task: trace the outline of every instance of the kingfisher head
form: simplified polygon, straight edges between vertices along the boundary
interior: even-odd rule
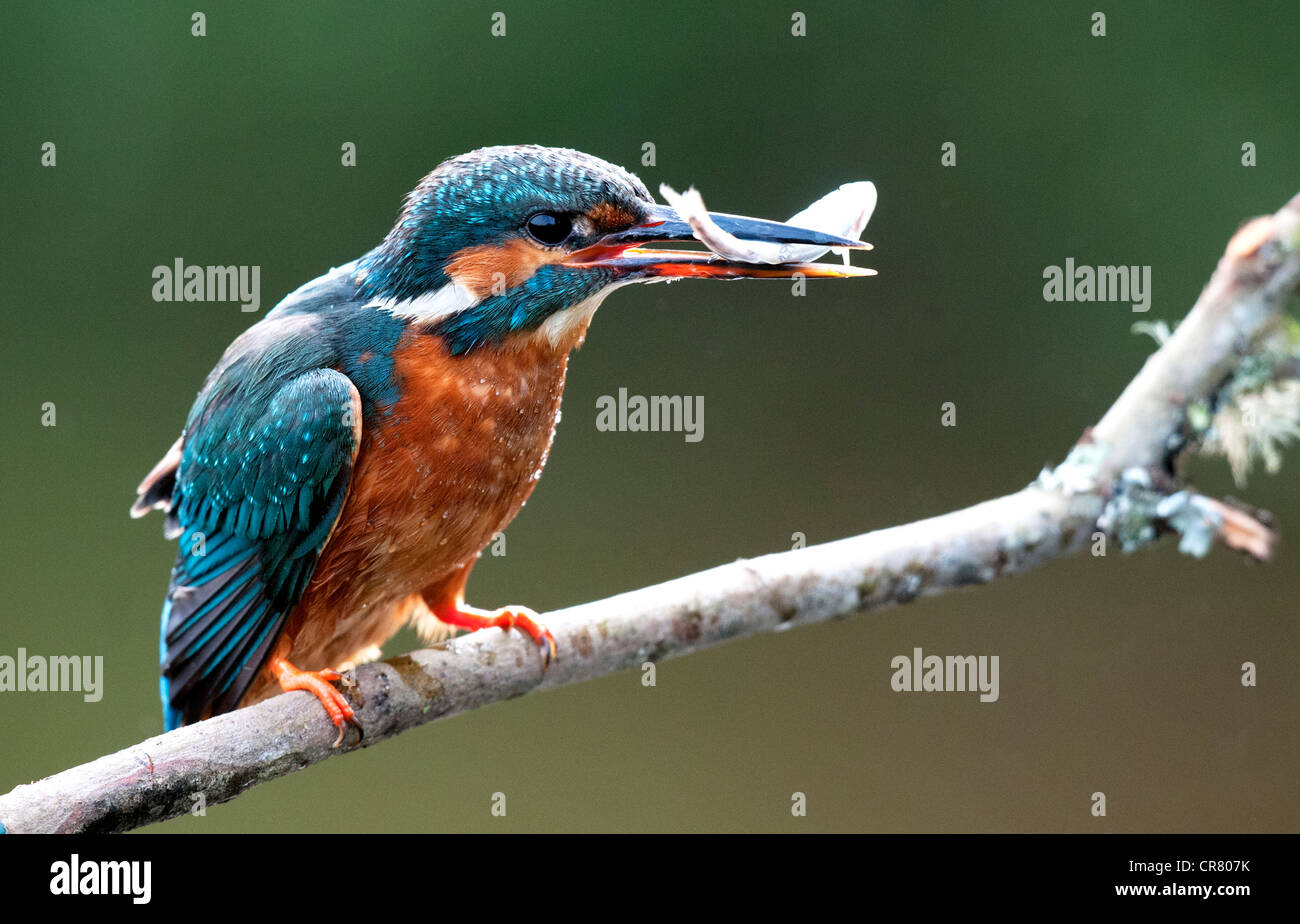
[[[593,156],[569,149],[524,145],[484,148],[444,161],[409,194],[397,222],[382,244],[358,263],[358,277],[369,304],[443,337],[453,355],[487,344],[504,343],[516,334],[537,333],[565,346],[578,342],[598,305],[610,291],[624,284],[689,277],[723,279],[752,277],[835,276],[856,275],[851,269],[817,264],[766,265],[731,261],[704,250],[657,249],[654,244],[692,240],[692,228],[677,211],[655,202],[642,182],[626,170]],[[710,213],[712,220],[725,231],[745,241],[847,247],[862,246],[859,242],[779,222]]]

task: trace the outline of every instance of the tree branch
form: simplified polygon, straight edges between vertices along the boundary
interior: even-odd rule
[[[1100,531],[1132,548],[1163,532],[1177,531],[1193,552],[1200,532],[1265,558],[1276,536],[1255,514],[1178,489],[1175,462],[1207,434],[1190,412],[1198,403],[1213,410],[1230,399],[1234,373],[1278,327],[1286,297],[1300,285],[1300,194],[1273,216],[1255,219],[1237,232],[1191,313],[1151,358],[1099,423],[1085,434],[1065,462],[1021,491],[942,516],[809,548],[743,560],[669,582],[547,615],[561,655],[543,676],[534,647],[515,633],[483,632],[358,668],[351,675],[367,748],[415,726],[529,692],[586,680],[738,638],[882,608],[1015,573],[1087,547]],[[11,832],[123,831],[187,813],[200,792],[208,804],[231,800],[250,787],[345,752],[331,747],[336,734],[311,694],[292,693],[159,736],[0,796],[0,822]]]

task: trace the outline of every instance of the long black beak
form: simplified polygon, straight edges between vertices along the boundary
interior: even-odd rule
[[[807,277],[839,278],[874,275],[876,271],[852,266],[810,263],[766,264],[726,260],[710,252],[645,248],[637,245],[696,240],[691,227],[673,208],[655,203],[648,207],[645,219],[635,226],[606,236],[594,245],[569,255],[564,264],[575,267],[603,267],[642,277],[769,278],[791,278],[797,274]],[[870,249],[864,242],[775,221],[713,212],[708,216],[722,230],[744,241],[767,244],[800,244],[829,248]]]
[[[709,217],[723,230],[742,240],[763,243],[802,244],[861,249],[868,247],[865,243],[831,234],[793,226],[786,223],[723,213],[710,212]],[[654,242],[689,241],[695,239],[691,227],[673,208],[655,203],[651,206],[645,222],[606,238],[604,242],[636,244]]]

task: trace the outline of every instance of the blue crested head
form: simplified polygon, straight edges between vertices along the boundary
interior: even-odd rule
[[[625,283],[687,277],[738,278],[750,276],[839,275],[813,266],[759,266],[723,260],[705,251],[649,250],[638,245],[692,239],[691,226],[671,209],[655,203],[642,181],[621,167],[576,150],[525,145],[486,147],[445,161],[412,190],[396,223],[383,242],[355,265],[364,303],[445,338],[452,353],[459,354],[516,334],[543,329],[556,343],[572,345],[571,332],[582,329],[606,294]],[[728,215],[711,216],[720,227],[748,240],[857,245],[844,239],[783,224]]]
[[[564,149],[528,145],[488,147],[445,160],[410,193],[394,227],[368,259],[375,293],[400,298],[412,298],[448,281],[447,266],[468,249],[522,242],[542,247],[560,247],[572,231],[571,244],[595,240],[612,230],[639,220],[653,202],[643,182],[622,168],[581,152]],[[588,216],[603,205],[608,213],[599,226]]]
[[[613,164],[574,150],[529,145],[488,147],[444,161],[411,192],[396,223],[381,245],[360,261],[363,296],[445,337],[454,354],[538,327],[552,315],[579,304],[619,280],[615,271],[565,265],[566,258],[610,235],[643,222],[655,204],[640,179]]]

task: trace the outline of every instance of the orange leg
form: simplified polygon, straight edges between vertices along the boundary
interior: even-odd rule
[[[331,684],[342,679],[342,675],[335,670],[304,671],[297,668],[281,655],[275,654],[268,663],[269,669],[284,691],[303,690],[311,693],[318,698],[331,720],[339,729],[338,737],[333,746],[337,747],[343,742],[348,724],[358,729],[358,743],[364,734],[353,709],[343,694]]]
[[[518,628],[527,633],[542,650],[544,672],[556,655],[556,643],[550,630],[540,622],[537,612],[522,606],[507,606],[494,611],[484,610],[465,604],[462,596],[457,595],[452,603],[438,606],[432,611],[438,619],[449,625],[473,631],[494,627],[506,630]]]

